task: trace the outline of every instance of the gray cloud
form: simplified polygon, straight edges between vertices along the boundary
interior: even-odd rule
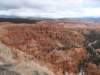
[[[10,16],[8,15],[12,16],[27,17],[47,17],[54,18],[69,17],[76,17],[91,16],[97,16],[99,15],[100,17],[100,14],[91,14],[90,11],[91,11],[93,9],[89,9],[91,10],[89,11],[85,10],[86,7],[83,5],[87,3],[83,2],[86,0],[0,0],[0,15],[5,15]],[[88,14],[90,13],[90,14],[91,15],[87,15],[86,13],[88,13]],[[89,3],[90,1],[90,0],[88,1]],[[97,12],[99,11],[97,10],[96,10]],[[91,5],[89,6],[91,7]],[[91,0],[92,1],[94,0]]]

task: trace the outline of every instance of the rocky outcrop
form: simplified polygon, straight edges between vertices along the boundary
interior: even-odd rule
[[[63,23],[59,23],[42,21],[35,24],[24,24],[8,23],[8,25],[4,23],[0,23],[2,24],[0,27],[1,30],[0,35],[0,60],[2,64],[8,63],[14,65],[7,69],[11,71],[15,71],[22,75],[78,75],[79,73],[79,66],[81,61],[87,58],[87,52],[85,47],[86,37],[84,34],[93,28],[89,27],[91,28],[87,28],[84,24],[85,28],[80,27],[79,25],[75,27],[71,26],[68,27],[67,23],[61,24]],[[99,74],[100,69],[95,65],[95,67],[93,67],[93,64],[87,63],[86,72],[88,75],[92,75],[91,73],[93,72],[94,75],[99,75],[100,73]],[[95,70],[93,71],[90,70],[93,69],[95,68]],[[4,24],[6,25],[3,25]]]

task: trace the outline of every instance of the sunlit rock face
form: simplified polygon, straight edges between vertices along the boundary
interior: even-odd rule
[[[0,70],[3,70],[2,73],[7,71],[7,74],[4,75],[8,75],[8,71],[10,74],[12,71],[12,75],[76,75],[80,74],[81,75],[81,71],[80,73],[79,70],[80,61],[87,58],[87,52],[85,47],[86,37],[84,34],[92,30],[99,30],[99,25],[97,25],[94,27],[90,25],[91,26],[87,26],[87,24],[82,23],[78,22],[74,24],[73,22],[68,22],[70,23],[64,22],[65,23],[61,22],[43,21],[33,24],[19,23],[19,24],[7,22],[6,23],[4,22],[0,23],[0,65],[4,68]],[[86,72],[89,75],[100,75],[100,71],[99,67],[95,64],[90,62],[91,63],[87,63]],[[91,22],[90,24],[92,24]],[[75,25],[77,26],[74,26]]]

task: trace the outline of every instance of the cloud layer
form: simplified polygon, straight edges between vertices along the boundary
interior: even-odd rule
[[[8,16],[12,16],[25,17],[23,18],[30,17],[38,17],[53,18],[60,18],[75,17],[96,17],[100,16],[100,7],[99,3],[100,3],[98,0],[40,0],[42,1],[38,0],[0,0],[0,15],[3,16],[1,15]]]

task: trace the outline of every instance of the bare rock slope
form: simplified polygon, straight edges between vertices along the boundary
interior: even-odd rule
[[[92,30],[96,30],[98,28],[99,31],[99,27],[95,28],[91,26],[88,26],[84,24],[79,23],[78,23],[75,27],[73,23],[60,23],[50,22],[40,21],[42,22],[38,22],[35,24],[26,24],[24,23],[20,24],[5,22],[0,23],[0,66],[0,75],[78,75],[80,74],[79,69],[80,61],[86,58],[87,54],[86,49],[84,45],[86,41],[86,38],[84,34],[88,33]],[[99,68],[94,64],[89,64],[91,63],[87,64],[87,71],[88,75],[100,75],[100,68]],[[90,71],[93,70],[95,71]],[[79,25],[81,24],[81,26]]]

